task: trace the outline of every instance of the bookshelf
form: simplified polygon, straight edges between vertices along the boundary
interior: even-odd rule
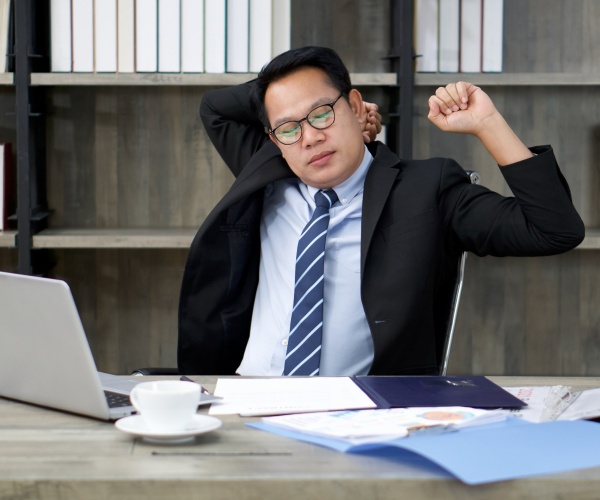
[[[29,179],[20,186],[19,243],[15,247],[15,232],[0,234],[0,267],[10,270],[18,251],[21,272],[33,272],[41,257],[41,271],[70,283],[99,369],[120,374],[140,366],[175,366],[178,290],[189,245],[199,225],[229,187],[233,179],[205,135],[197,111],[203,92],[213,86],[232,85],[246,81],[255,74],[135,74],[53,73],[28,61],[20,73],[0,75],[0,85],[4,94],[18,94],[16,101],[27,110],[14,134],[33,138],[18,168]],[[412,151],[412,157],[450,156],[481,173],[484,185],[508,195],[497,168],[471,137],[439,134],[426,119],[427,97],[439,86],[462,78],[483,86],[527,144],[552,143],[572,191],[574,201],[589,229],[579,249],[564,255],[537,259],[469,258],[449,373],[599,375],[597,337],[600,315],[592,305],[600,300],[600,289],[593,279],[600,265],[600,182],[598,178],[600,95],[600,39],[590,20],[600,19],[600,6],[593,0],[582,0],[572,5],[568,0],[505,0],[505,73],[469,74],[406,74],[407,60],[397,60],[411,28],[401,15],[411,0],[350,0],[342,10],[334,0],[292,0],[292,47],[318,43],[336,49],[349,66],[353,82],[367,99],[379,103],[388,126],[400,120],[397,150]],[[29,9],[38,0],[26,0],[19,9]]]

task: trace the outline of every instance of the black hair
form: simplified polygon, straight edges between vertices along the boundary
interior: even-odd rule
[[[331,85],[341,93],[348,95],[352,87],[348,70],[335,50],[326,47],[310,46],[292,49],[277,56],[263,67],[254,83],[253,94],[254,105],[260,119],[264,126],[268,128],[269,124],[264,105],[265,94],[270,84],[304,67],[312,67],[320,69],[325,72]]]

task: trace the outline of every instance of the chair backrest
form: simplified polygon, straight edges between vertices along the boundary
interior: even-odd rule
[[[466,262],[468,252],[464,251],[460,255],[458,263],[453,295],[452,296],[450,312],[443,348],[441,352],[441,358],[440,362],[439,375],[446,375],[448,366],[451,348],[454,336],[454,334],[463,285]],[[480,175],[474,171],[466,171],[472,184],[480,184]]]

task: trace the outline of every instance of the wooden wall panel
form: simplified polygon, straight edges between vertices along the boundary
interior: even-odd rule
[[[600,375],[600,320],[598,316],[598,305],[600,301],[600,282],[597,278],[600,265],[600,254],[595,251],[573,251],[558,256],[527,258],[501,258],[468,256],[465,281],[449,369],[450,374],[572,375]]]
[[[51,225],[58,227],[198,227],[233,180],[206,136],[197,112],[204,87],[48,87],[48,197],[52,212]],[[600,255],[595,249],[542,258],[480,258],[470,255],[450,367],[450,373],[576,375],[600,375],[600,295],[597,283]],[[57,265],[51,274],[69,281],[100,370],[123,374],[138,366],[175,366],[177,309],[181,276],[187,252],[182,250],[55,250]],[[599,87],[495,87],[484,88],[527,144],[551,143],[571,188],[575,204],[589,227],[600,227],[600,121]],[[510,72],[577,72],[596,74],[600,73],[599,3],[595,0],[505,0],[505,71]],[[309,44],[327,44],[338,51],[352,72],[388,71],[389,5],[388,0],[294,0],[292,44],[296,47]],[[485,185],[504,194],[510,194],[496,165],[475,138],[439,132],[427,119],[427,99],[435,88],[415,88],[414,157],[449,156],[481,173]],[[383,89],[367,89],[365,94],[380,104],[386,118],[388,97]],[[12,265],[14,252],[0,250],[0,265]],[[0,133],[6,127],[0,117]]]

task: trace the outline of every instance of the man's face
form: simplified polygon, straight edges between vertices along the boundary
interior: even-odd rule
[[[305,121],[302,122],[302,136],[299,141],[291,145],[282,145],[271,135],[271,139],[278,145],[284,158],[292,170],[305,184],[321,189],[335,187],[347,179],[356,171],[364,156],[364,145],[361,128],[357,117],[362,105],[362,98],[357,90],[351,90],[347,100],[343,97],[334,105],[335,121],[329,128],[322,130],[315,129]],[[299,121],[316,107],[336,100],[340,92],[329,83],[326,74],[320,69],[308,67],[300,69],[269,85],[265,95],[265,106],[270,125],[272,129],[287,121]]]

